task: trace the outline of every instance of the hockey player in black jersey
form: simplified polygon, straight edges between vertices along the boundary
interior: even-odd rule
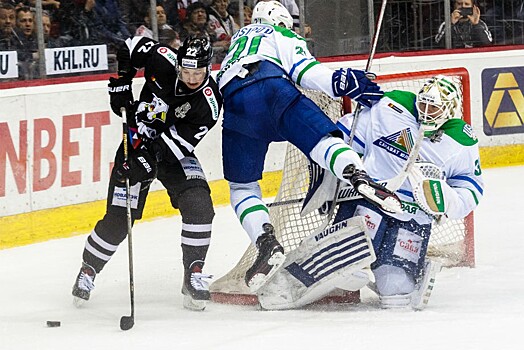
[[[127,234],[125,190],[125,179],[130,178],[132,205],[132,222],[141,218],[151,182],[156,176],[167,190],[172,206],[180,210],[182,219],[181,243],[183,255],[184,279],[182,290],[185,308],[203,310],[210,295],[206,279],[211,277],[202,273],[211,235],[211,229],[214,212],[208,184],[201,166],[194,152],[195,147],[216,123],[222,106],[222,99],[215,81],[210,75],[212,48],[206,38],[187,38],[178,51],[144,37],[136,37],[126,40],[126,47],[117,53],[119,78],[110,78],[109,89],[112,110],[119,115],[122,107],[126,108],[128,123],[131,130],[137,132],[137,138],[129,138],[130,151],[128,163],[123,162],[123,145],[118,149],[109,185],[106,214],[96,225],[86,240],[83,256],[82,266],[74,284],[72,293],[77,304],[88,300],[93,289],[95,277],[110,259]],[[144,69],[145,83],[140,93],[139,101],[134,101],[130,85],[138,69]]]

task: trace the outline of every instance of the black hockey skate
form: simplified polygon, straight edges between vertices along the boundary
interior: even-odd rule
[[[94,280],[96,275],[96,271],[89,265],[83,262],[80,270],[78,274],[72,290],[72,294],[74,297],[74,302],[75,306],[80,307],[84,302],[89,300],[90,296],[90,292],[94,289]]]
[[[258,256],[253,264],[246,273],[245,280],[246,283],[252,292],[256,292],[261,287],[276,273],[285,260],[284,250],[274,235],[274,229],[272,225],[268,223],[263,225],[264,233],[258,237],[256,244],[258,251]]]
[[[210,299],[209,285],[207,280],[213,277],[202,273],[203,261],[196,261],[191,264],[189,269],[185,270],[184,275],[184,280],[182,288],[182,293],[184,296],[184,300],[183,304],[185,308],[192,310],[196,310],[200,311],[205,309],[207,303]]]
[[[377,206],[386,212],[395,213],[402,213],[402,208],[400,200],[396,194],[388,189],[384,186],[372,180],[365,171],[356,169],[354,165],[350,164],[344,169],[343,174],[344,178],[350,181],[351,184],[362,197],[369,202]]]

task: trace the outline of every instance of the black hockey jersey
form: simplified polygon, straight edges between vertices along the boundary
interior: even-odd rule
[[[217,122],[223,103],[217,84],[210,76],[198,90],[189,90],[183,82],[179,81],[178,75],[176,50],[166,45],[160,44],[153,40],[145,37],[135,37],[126,40],[127,54],[120,52],[118,56],[119,70],[119,75],[133,78],[139,69],[144,69],[145,84],[140,94],[140,102],[151,102],[155,97],[159,98],[169,106],[165,121],[165,127],[161,131],[160,138],[170,151],[177,159],[181,159],[192,154],[196,145]]]

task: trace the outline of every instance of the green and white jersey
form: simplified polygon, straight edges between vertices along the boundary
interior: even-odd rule
[[[332,80],[333,71],[319,63],[310,53],[304,39],[290,30],[281,27],[262,24],[252,24],[240,29],[232,38],[230,47],[217,76],[220,90],[232,79],[236,76],[244,77],[248,73],[243,65],[260,61],[269,61],[281,67],[287,74],[289,78],[304,88],[322,91],[333,97]]]
[[[415,116],[418,115],[415,106],[415,94],[404,91],[391,91],[385,93],[384,97],[371,108],[364,108],[359,117],[352,149],[363,155],[364,166],[369,175],[376,180],[387,180],[396,176],[403,168],[418,135],[419,124]],[[418,160],[435,164],[443,171],[448,185],[458,194],[457,199],[459,203],[454,203],[452,211],[446,213],[449,218],[464,218],[477,206],[483,194],[484,188],[479,157],[478,142],[470,125],[460,119],[450,119],[440,128],[443,132],[440,142],[433,142],[428,138],[424,139],[420,150]],[[391,215],[405,221],[414,218],[420,223],[430,222],[429,218],[418,206],[413,198],[411,183],[407,179],[397,193],[403,204],[404,215]],[[338,126],[348,137],[352,123],[352,115],[346,115],[339,120]]]

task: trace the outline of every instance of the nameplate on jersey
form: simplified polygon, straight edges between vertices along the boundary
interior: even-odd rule
[[[177,57],[175,53],[166,47],[159,47],[157,50],[158,53],[162,56],[170,63],[174,66],[176,67],[177,63]]]
[[[126,207],[126,187],[117,187],[115,186],[113,194],[112,203],[110,203],[114,206],[122,207]],[[140,181],[138,183],[130,187],[131,205],[131,209],[137,209],[138,205],[138,201],[141,185]]]

